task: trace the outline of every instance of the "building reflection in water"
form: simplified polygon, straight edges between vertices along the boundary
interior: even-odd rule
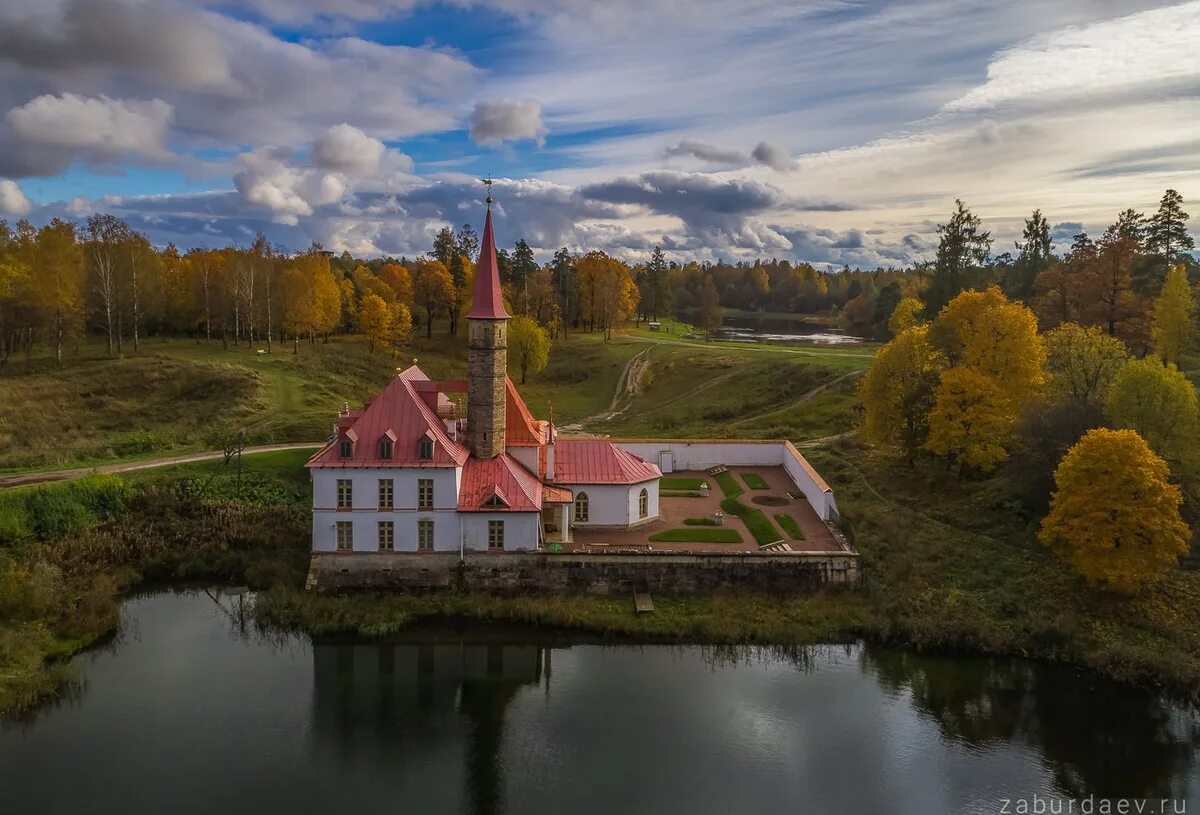
[[[503,811],[505,780],[501,753],[506,709],[521,689],[549,682],[551,649],[540,645],[439,639],[434,641],[373,643],[313,642],[314,692],[313,728],[314,748],[321,753],[330,752],[347,768],[369,767],[398,777],[408,776],[423,785],[459,786],[457,790],[438,789],[445,804],[462,794],[462,809],[477,814]]]

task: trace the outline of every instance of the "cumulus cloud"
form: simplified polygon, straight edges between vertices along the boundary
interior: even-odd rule
[[[346,123],[343,123],[332,127],[315,142],[313,148],[313,162],[318,167],[342,172],[357,173],[371,173],[377,171],[387,148],[382,142],[365,134],[362,130]]]
[[[32,210],[32,204],[16,182],[8,179],[0,179],[0,214],[15,216],[24,216]]]
[[[796,168],[796,164],[787,151],[779,147],[762,141],[754,149],[751,154],[752,158],[759,163],[781,172],[789,171]]]
[[[543,122],[541,103],[531,99],[506,99],[501,101],[476,103],[470,124],[469,137],[479,145],[495,145],[509,141],[532,140],[540,147],[545,143],[545,135],[549,132]]]
[[[0,153],[0,172],[16,176],[56,174],[77,160],[104,167],[114,166],[123,161],[161,163],[173,158],[166,144],[173,115],[172,106],[160,99],[116,99],[105,96],[91,98],[68,92],[60,95],[43,94],[8,110],[0,126],[0,142],[6,146]]]

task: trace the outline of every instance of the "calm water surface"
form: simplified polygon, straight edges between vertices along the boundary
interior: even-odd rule
[[[848,335],[836,328],[823,324],[810,322],[801,317],[739,315],[725,317],[721,328],[714,331],[714,336],[725,340],[786,345],[808,343],[850,345],[861,343],[861,338]]]
[[[551,634],[495,628],[427,629],[395,642],[328,642],[243,632],[229,611],[236,601],[192,592],[139,597],[126,604],[124,629],[115,643],[76,660],[84,683],[73,697],[41,711],[32,721],[0,727],[0,813],[488,813],[921,813],[996,812],[1007,797],[1172,796],[1191,811],[1200,806],[1199,718],[1179,706],[1066,669],[1014,660],[932,658],[871,647],[830,646],[803,651],[583,644]]]

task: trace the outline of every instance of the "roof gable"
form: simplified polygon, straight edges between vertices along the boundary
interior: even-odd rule
[[[469,456],[466,448],[449,437],[441,420],[414,388],[414,383],[426,381],[427,377],[414,365],[397,375],[354,421],[353,425],[340,431],[350,438],[369,440],[370,444],[355,444],[350,458],[341,458],[339,447],[340,435],[309,461],[309,467],[361,466],[461,466]],[[435,441],[432,459],[422,460],[419,456],[418,441],[427,436]],[[379,459],[379,445],[374,442],[386,436],[394,440],[392,459]]]
[[[509,454],[505,453],[489,459],[469,458],[464,464],[458,502],[458,511],[493,512],[522,512],[541,511],[543,493],[542,484],[527,470]],[[499,498],[504,506],[495,506],[494,498]]]
[[[604,439],[557,439],[555,446],[555,467],[554,482],[562,484],[633,484],[662,477],[658,467]]]

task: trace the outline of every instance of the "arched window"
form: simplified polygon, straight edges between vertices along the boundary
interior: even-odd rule
[[[379,458],[383,460],[390,460],[393,456],[393,442],[391,438],[385,436],[379,440]]]
[[[639,518],[646,518],[648,514],[648,490],[644,488],[640,491],[639,498]]]
[[[427,437],[423,437],[419,440],[418,447],[418,455],[420,460],[431,460],[433,456],[433,440]]]
[[[575,522],[587,523],[589,519],[589,500],[586,493],[581,492],[576,495],[574,506],[574,518]]]

